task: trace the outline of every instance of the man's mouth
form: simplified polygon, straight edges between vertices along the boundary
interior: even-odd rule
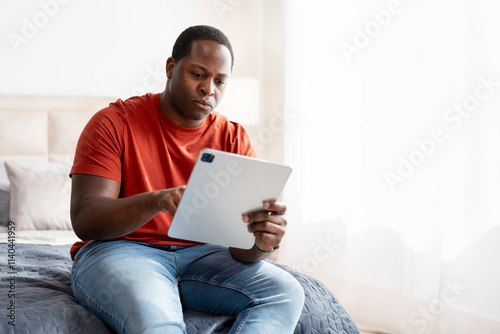
[[[208,111],[212,109],[212,103],[210,101],[206,100],[193,100],[193,103],[200,108],[204,110]]]

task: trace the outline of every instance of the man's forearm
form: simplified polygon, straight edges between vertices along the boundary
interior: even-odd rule
[[[82,201],[77,212],[72,212],[72,221],[75,232],[82,240],[103,239],[108,239],[120,237],[133,232],[142,226],[150,220],[160,211],[156,204],[156,194],[154,193],[144,193],[125,198],[92,197]]]

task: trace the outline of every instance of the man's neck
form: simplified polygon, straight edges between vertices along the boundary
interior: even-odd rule
[[[182,127],[191,128],[196,128],[202,124],[204,120],[186,120],[181,117],[177,112],[171,103],[167,90],[164,90],[159,96],[160,107],[164,115],[171,121],[175,124]]]

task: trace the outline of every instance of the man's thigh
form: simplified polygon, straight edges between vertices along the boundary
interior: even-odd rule
[[[262,303],[272,302],[281,298],[296,287],[298,283],[290,274],[266,261],[261,261],[254,263],[244,263],[233,260],[227,248],[213,245],[198,245],[178,251],[179,277],[179,287],[182,303],[185,308],[218,315],[231,315],[236,316],[242,311]]]
[[[93,242],[80,250],[74,262],[72,273],[72,283],[74,295],[79,302],[91,310],[102,319],[117,332],[122,332],[125,328],[132,333],[138,333],[145,330],[150,326],[165,328],[171,326],[170,333],[182,333],[184,328],[182,312],[176,278],[176,264],[175,253],[128,241],[112,241],[110,242]]]

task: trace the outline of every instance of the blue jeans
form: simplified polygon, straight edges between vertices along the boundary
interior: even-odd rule
[[[229,333],[270,334],[293,333],[303,307],[304,291],[298,282],[288,273],[266,261],[254,263],[242,263],[234,260],[226,247],[205,244],[194,246],[158,246],[122,240],[117,241],[92,241],[79,250],[73,265],[71,278],[74,295],[78,302],[92,311],[117,333],[187,333],[183,319],[182,307],[215,315],[231,315],[237,317]]]

